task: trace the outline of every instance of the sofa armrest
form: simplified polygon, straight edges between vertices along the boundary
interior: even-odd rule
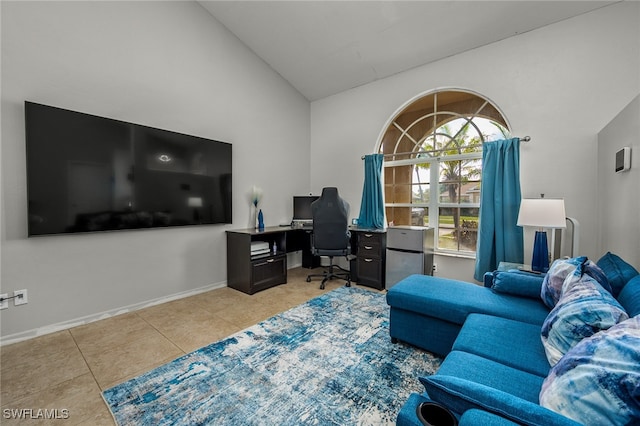
[[[403,406],[398,414],[396,422],[396,426],[422,426],[422,424],[418,418],[416,412],[419,405],[423,402],[428,402],[431,400],[424,395],[421,395],[416,393],[412,393],[406,402]]]
[[[491,288],[493,284],[493,281],[494,277],[493,272],[486,272],[483,277],[483,281],[484,287],[489,288]]]
[[[475,409],[469,409],[460,417],[459,426],[475,426],[479,425],[486,426],[518,426],[518,424],[502,417],[483,410]]]
[[[567,426],[580,426],[580,423],[574,421],[555,412],[534,403],[496,389],[457,377],[437,374],[431,376],[419,378],[431,399],[444,405],[454,412],[462,414],[471,409],[480,409],[502,417],[519,424],[533,426],[544,425]]]

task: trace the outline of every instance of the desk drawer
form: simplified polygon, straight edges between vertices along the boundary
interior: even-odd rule
[[[383,260],[377,257],[358,256],[357,260],[358,282],[359,285],[363,285],[375,288],[380,290],[384,289],[384,283],[382,279],[384,275],[383,270]]]
[[[358,248],[358,256],[369,257],[373,257],[380,258],[382,253],[381,246],[378,241],[359,241]]]
[[[358,255],[382,257],[382,253],[384,249],[383,239],[385,234],[379,233],[372,233],[362,232],[358,234]]]
[[[384,233],[376,232],[359,232],[358,234],[359,242],[363,243],[366,242],[375,243],[380,244],[382,240],[385,235]]]
[[[275,285],[286,283],[287,277],[287,270],[286,255],[279,255],[253,260],[251,263],[251,286],[249,290],[249,294],[254,294],[255,292],[269,288]]]

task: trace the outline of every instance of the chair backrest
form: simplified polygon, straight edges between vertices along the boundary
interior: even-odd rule
[[[323,188],[321,197],[312,203],[311,207],[313,220],[313,244],[315,249],[322,250],[339,250],[346,249],[350,244],[350,239],[348,229],[349,204],[339,196],[337,188],[333,187]]]

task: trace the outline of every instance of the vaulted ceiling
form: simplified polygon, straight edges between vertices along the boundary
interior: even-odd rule
[[[428,63],[570,18],[611,4],[617,1],[531,1],[523,0],[501,1],[332,1],[203,1],[199,3],[310,101],[320,99]]]

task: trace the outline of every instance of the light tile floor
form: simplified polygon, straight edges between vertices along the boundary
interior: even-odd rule
[[[101,395],[104,390],[225,337],[322,294],[344,285],[344,281],[336,280],[328,282],[325,290],[320,290],[318,279],[307,284],[306,279],[309,269],[297,268],[288,271],[288,282],[250,296],[227,287],[106,319],[0,348],[0,390],[0,424],[40,425],[57,423],[67,425],[114,425],[113,419]],[[40,409],[64,418],[68,412],[68,419],[46,420],[32,418],[12,419],[10,410],[32,410],[28,417],[37,417]]]

